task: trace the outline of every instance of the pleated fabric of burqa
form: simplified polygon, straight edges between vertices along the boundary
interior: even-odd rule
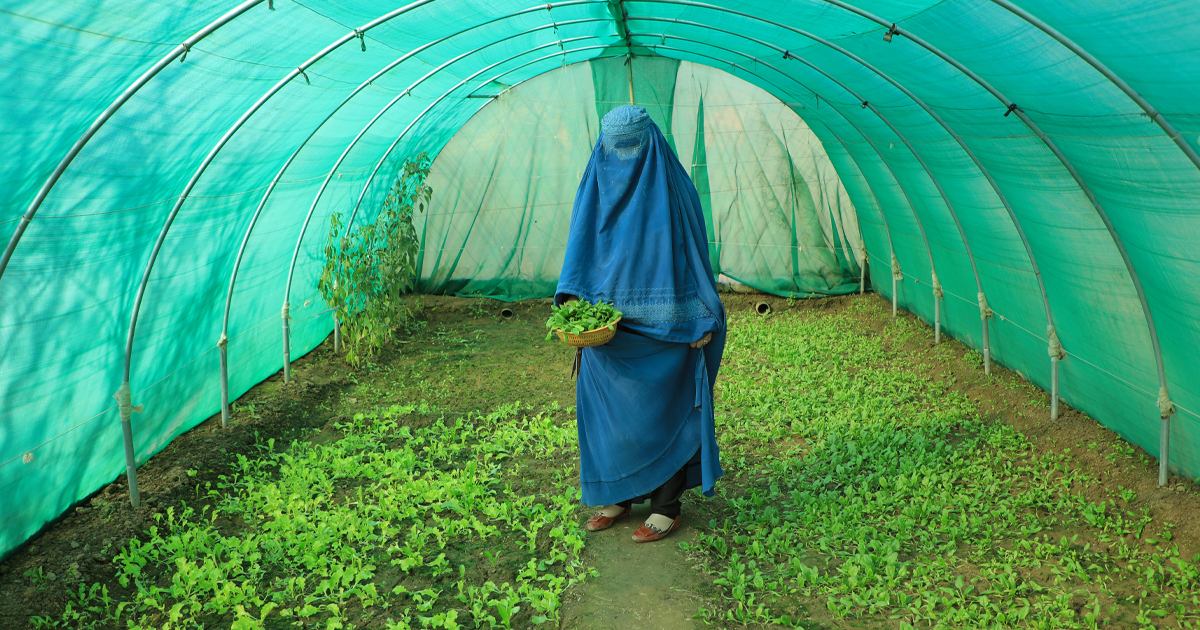
[[[577,386],[577,408],[583,504],[606,505],[644,497],[686,466],[688,488],[699,487],[709,497],[722,472],[715,436],[713,390],[726,338],[726,318],[708,258],[708,237],[697,190],[659,129],[639,106],[618,106],[603,118],[601,132],[576,195],[564,263],[555,298],[556,305],[573,296],[593,302],[610,302],[625,315],[613,339],[605,345],[583,349]],[[712,341],[700,349],[687,345],[712,332]]]

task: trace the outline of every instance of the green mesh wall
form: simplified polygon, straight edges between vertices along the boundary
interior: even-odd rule
[[[512,88],[477,113],[443,149],[432,166],[429,183],[437,192],[423,218],[422,291],[512,300],[553,295],[561,267],[575,193],[598,135],[598,119],[614,107],[632,99],[668,130],[667,136],[696,181],[706,213],[714,272],[760,289],[786,296],[830,295],[858,291],[858,254],[841,244],[860,242],[852,204],[818,138],[789,107],[763,90],[725,72],[705,66],[659,57],[635,56],[630,64],[624,55],[564,67]]]
[[[437,154],[440,182],[488,181],[492,192],[435,185],[441,209],[463,207],[463,218],[428,214],[423,272],[429,287],[513,298],[546,293],[578,173],[596,132],[596,113],[631,77],[620,55],[632,52],[634,96],[669,111],[672,142],[706,194],[718,267],[726,275],[777,293],[811,292],[854,274],[860,229],[874,287],[891,298],[892,254],[899,263],[896,296],[903,307],[934,321],[933,271],[945,290],[939,314],[946,331],[980,349],[984,339],[977,295],[981,288],[996,316],[986,321],[991,356],[1046,388],[1051,383],[1046,324],[1053,322],[1066,353],[1060,375],[1063,398],[1153,454],[1160,454],[1160,384],[1167,385],[1176,413],[1169,418],[1170,468],[1187,477],[1200,476],[1200,387],[1192,376],[1200,354],[1200,163],[1196,39],[1200,32],[1200,4],[1187,0],[1135,3],[1104,1],[939,2],[934,0],[656,1],[480,2],[420,0],[405,6],[374,1],[203,3],[180,0],[65,2],[8,1],[0,11],[5,83],[0,93],[0,225],[7,239],[0,271],[0,554],[123,470],[122,437],[113,394],[123,381],[131,319],[137,322],[128,362],[134,403],[133,446],[139,463],[219,408],[218,341],[226,330],[233,397],[280,368],[282,361],[281,308],[290,303],[292,357],[324,340],[332,324],[314,288],[327,221],[334,210],[371,218],[401,158],[422,150]],[[527,114],[541,115],[535,152],[497,135],[529,129]],[[477,145],[494,156],[464,161],[456,176],[449,144]],[[535,103],[537,81],[562,86],[547,103]],[[227,327],[223,326],[226,298],[240,250]],[[484,123],[512,119],[525,125],[510,131]]]

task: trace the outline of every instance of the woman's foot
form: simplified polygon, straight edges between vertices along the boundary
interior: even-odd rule
[[[678,528],[681,523],[681,515],[673,518],[659,514],[651,514],[643,524],[642,526],[637,529],[633,535],[633,540],[640,543],[655,541],[665,537]]]
[[[589,531],[599,531],[611,527],[615,521],[627,515],[631,512],[631,506],[609,505],[599,510],[589,518],[584,527]]]

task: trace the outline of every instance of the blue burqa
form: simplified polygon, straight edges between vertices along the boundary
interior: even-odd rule
[[[722,471],[715,437],[713,391],[726,337],[726,320],[708,258],[707,236],[698,192],[667,141],[642,108],[626,105],[607,113],[575,200],[565,258],[555,298],[556,305],[574,295],[583,300],[612,302],[625,315],[613,339],[605,345],[583,350],[577,386],[577,408],[583,504],[606,505],[643,497],[687,466],[687,488],[700,486],[709,497]],[[712,332],[712,341],[698,350],[687,345]]]

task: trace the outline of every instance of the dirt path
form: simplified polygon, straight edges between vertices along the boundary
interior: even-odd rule
[[[635,506],[632,515],[617,522],[611,529],[589,535],[586,560],[600,574],[567,593],[561,627],[576,630],[606,630],[618,627],[630,630],[689,630],[708,626],[692,619],[706,599],[701,593],[709,588],[709,582],[703,573],[679,546],[679,542],[693,542],[697,534],[698,519],[685,509],[683,528],[664,540],[643,544],[635,543],[630,537],[650,511],[647,505]]]

